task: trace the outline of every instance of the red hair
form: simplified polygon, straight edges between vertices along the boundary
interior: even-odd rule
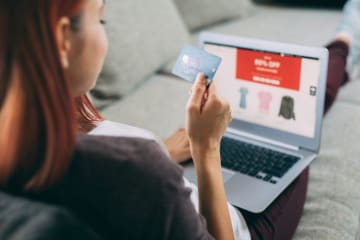
[[[55,37],[55,30],[58,20],[64,16],[71,18],[80,14],[85,0],[5,0],[0,2],[0,31],[2,35],[0,39],[0,186],[18,190],[40,190],[56,184],[66,172],[71,162],[76,140],[76,134],[79,129],[84,132],[89,131],[94,126],[94,122],[103,120],[86,95],[75,98],[71,93],[68,81],[62,67]]]

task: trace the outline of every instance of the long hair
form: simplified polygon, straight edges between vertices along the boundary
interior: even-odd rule
[[[70,165],[76,141],[76,134],[79,129],[84,132],[89,131],[95,122],[103,119],[93,106],[86,95],[75,98],[71,95],[70,86],[62,67],[56,42],[55,33],[56,24],[61,17],[66,16],[72,18],[80,15],[84,0],[0,0],[0,7],[0,146],[0,186],[4,188],[31,191],[38,191],[56,184],[66,172]]]

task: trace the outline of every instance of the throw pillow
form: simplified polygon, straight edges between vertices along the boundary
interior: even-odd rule
[[[251,0],[174,0],[186,24],[191,31],[197,30],[210,25],[216,23],[239,17],[244,17],[250,14],[253,10],[253,6]]]
[[[173,2],[168,0],[158,0],[154,1],[142,0],[109,0],[107,3],[104,19],[108,22],[106,26],[110,45],[108,55],[102,72],[95,87],[91,92],[92,98],[96,106],[100,108],[126,95],[137,86],[147,79],[146,78],[154,73],[176,56],[188,39],[188,32]]]

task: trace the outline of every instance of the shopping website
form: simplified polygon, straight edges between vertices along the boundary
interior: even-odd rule
[[[221,94],[228,99],[232,107],[233,117],[237,119],[311,138],[315,136],[316,114],[316,102],[318,94],[317,90],[320,76],[320,63],[318,59],[310,58],[279,53],[261,51],[250,49],[237,48],[226,46],[206,44],[205,50],[222,58],[222,62],[214,79]]]

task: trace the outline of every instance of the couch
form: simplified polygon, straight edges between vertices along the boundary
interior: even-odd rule
[[[102,240],[90,227],[80,221],[71,213],[67,210],[60,207],[32,201],[29,199],[25,199],[0,192],[0,239],[5,240],[44,240],[49,239],[54,240],[73,239]]]
[[[141,127],[152,131],[160,137],[164,139],[177,129],[184,126],[184,111],[190,84],[171,75],[170,71],[175,58],[185,43],[196,44],[199,33],[203,30],[313,46],[323,46],[334,38],[336,27],[341,15],[341,9],[328,9],[290,6],[275,4],[268,0],[266,4],[257,4],[247,0],[159,0],[155,1],[131,0],[109,1],[105,15],[108,22],[107,29],[111,46],[103,71],[95,88],[91,93],[91,97],[104,116],[108,119]],[[351,81],[343,87],[334,105],[324,120],[320,155],[311,166],[308,193],[304,213],[294,239],[309,239],[348,240],[360,239],[360,158],[360,150],[358,146],[360,129],[357,125],[360,119],[360,77],[351,76]]]

